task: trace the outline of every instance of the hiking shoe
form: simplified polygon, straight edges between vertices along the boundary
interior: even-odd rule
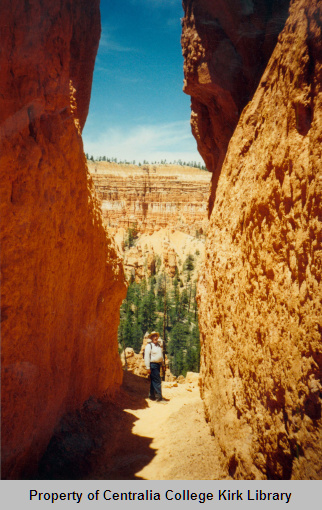
[[[162,398],[163,399],[156,399],[156,403],[157,402],[165,404],[167,403],[167,400],[166,400]]]

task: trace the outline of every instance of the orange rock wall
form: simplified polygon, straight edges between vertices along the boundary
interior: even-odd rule
[[[1,288],[2,424],[2,478],[25,477],[32,473],[51,436],[54,427],[64,412],[74,410],[90,396],[113,391],[121,383],[122,373],[117,344],[117,331],[119,320],[119,306],[126,293],[122,265],[116,254],[113,242],[106,237],[92,181],[87,169],[80,132],[87,116],[94,64],[100,33],[99,1],[74,0],[66,2],[45,0],[29,2],[3,0],[1,4],[0,28],[1,60],[0,108],[1,122],[0,154],[1,182],[1,260],[2,282]]]
[[[213,192],[209,198],[210,211],[215,199],[215,190],[228,145],[242,111],[254,93],[277,40],[278,35],[283,27],[288,14],[289,0],[182,0],[185,15],[183,19],[182,42],[184,61],[184,92],[191,96],[191,127],[197,142],[198,149],[205,162],[207,169],[213,173]]]
[[[321,198],[322,186],[322,60],[321,43],[322,3],[317,0],[292,0],[290,14],[252,100],[243,111],[229,146],[214,194],[215,200],[210,222],[203,273],[200,279],[198,299],[202,348],[201,359],[202,395],[209,421],[217,442],[222,475],[240,479],[322,479],[322,439],[321,408],[322,386],[322,287],[322,222]]]

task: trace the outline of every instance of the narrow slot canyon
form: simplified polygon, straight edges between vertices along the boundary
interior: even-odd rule
[[[1,283],[1,479],[174,480],[320,480],[322,476],[322,281],[322,161],[322,53],[321,49],[322,9],[321,0],[182,0],[182,41],[184,91],[191,99],[191,129],[206,167],[178,162],[118,162],[85,155],[82,134],[88,114],[94,69],[101,33],[101,14],[105,0],[30,1],[3,0],[0,9],[0,59]],[[146,331],[157,330],[164,340],[166,369],[162,389],[164,404],[147,399],[150,384],[143,357],[147,341]],[[113,45],[121,55],[130,48]],[[105,37],[103,47],[113,44]]]

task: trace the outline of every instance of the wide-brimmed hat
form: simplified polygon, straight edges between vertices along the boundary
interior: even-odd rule
[[[154,331],[147,336],[149,337],[147,338],[152,339],[152,337],[157,336],[159,338],[160,336],[158,332]]]

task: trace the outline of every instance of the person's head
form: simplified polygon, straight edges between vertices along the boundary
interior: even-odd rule
[[[154,344],[157,344],[159,339],[159,335],[160,336],[158,332],[154,331],[149,335],[149,337]]]

